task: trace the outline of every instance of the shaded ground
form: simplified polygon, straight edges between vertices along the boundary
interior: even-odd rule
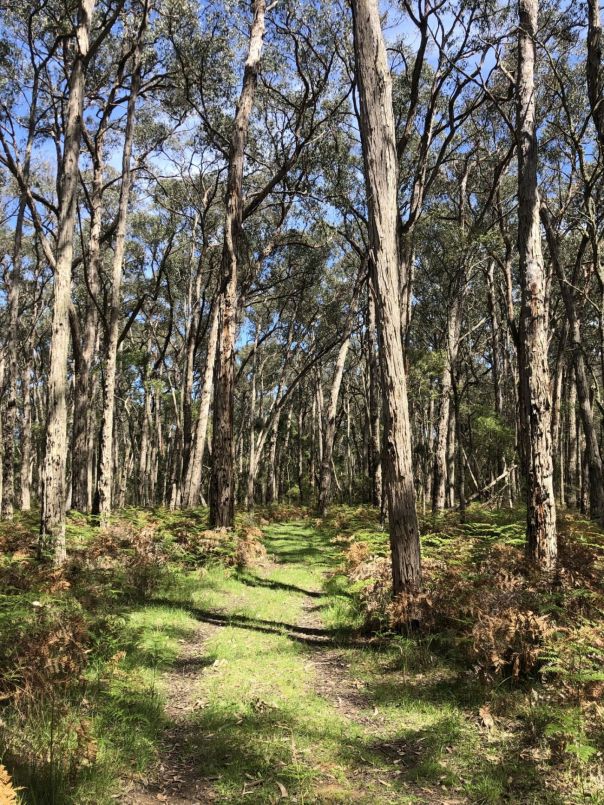
[[[517,803],[521,805],[604,804],[604,713],[603,708],[604,532],[572,511],[560,516],[562,570],[557,588],[542,587],[522,571],[524,512],[473,507],[463,524],[455,513],[422,520],[422,551],[432,601],[423,630],[408,637],[390,631],[375,635],[376,628],[390,629],[389,589],[387,536],[372,507],[333,506],[324,520],[312,520],[305,509],[283,506],[238,516],[236,531],[220,534],[207,530],[207,512],[126,509],[101,533],[91,518],[72,512],[68,530],[70,563],[59,572],[35,560],[36,512],[0,524],[0,757],[26,805],[109,805],[113,803],[270,803],[285,800],[302,803]],[[525,613],[528,607],[553,626],[540,641],[518,627],[491,640],[484,625],[514,623],[508,612]],[[493,672],[492,650],[501,658],[511,645],[526,653],[538,648],[537,663],[514,679],[510,664]],[[232,566],[242,555],[261,555],[259,522],[270,558],[254,570],[241,571]],[[371,612],[373,637],[362,627]]]
[[[191,640],[183,643],[181,657],[161,676],[168,720],[158,766],[130,791],[128,802],[221,803],[271,803],[283,799],[303,803],[364,802],[368,803],[565,802],[546,790],[530,757],[519,763],[517,753],[508,754],[511,744],[504,727],[489,730],[480,722],[479,709],[483,702],[483,690],[425,644],[403,640],[370,640],[355,631],[355,615],[346,589],[328,578],[340,554],[326,536],[304,521],[272,526],[265,533],[271,561],[250,573],[214,568],[181,589],[174,589],[158,605],[181,606],[199,625]]]

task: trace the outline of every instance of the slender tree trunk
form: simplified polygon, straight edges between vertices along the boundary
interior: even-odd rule
[[[31,349],[27,349],[27,365],[22,369],[21,380],[22,412],[21,423],[21,465],[20,480],[21,494],[20,507],[22,511],[29,511],[31,507],[32,454],[32,430],[31,391],[30,387],[32,370],[31,365]]]
[[[561,417],[562,395],[564,380],[565,351],[567,336],[567,327],[565,327],[559,343],[555,366],[553,386],[553,402],[551,423],[552,435],[552,450],[554,458],[554,487],[558,503],[564,506],[564,488],[562,472],[562,453],[560,449],[561,437]]]
[[[234,375],[234,354],[238,300],[238,264],[242,248],[243,180],[244,159],[250,119],[256,88],[265,28],[265,0],[253,0],[254,17],[249,40],[249,49],[244,71],[242,88],[232,129],[226,197],[226,214],[223,245],[219,339],[215,368],[215,389],[213,415],[211,489],[210,500],[210,522],[213,527],[232,527],[234,522],[234,502],[233,485],[234,465],[233,442]]]
[[[368,293],[368,309],[367,346],[369,354],[369,407],[370,429],[369,462],[371,486],[371,501],[374,506],[381,507],[382,483],[381,434],[380,435],[381,422],[379,400],[379,355],[377,337],[374,290],[369,282]]]
[[[149,485],[148,462],[148,454],[150,450],[150,440],[152,405],[152,391],[146,376],[146,368],[143,378],[144,400],[143,414],[141,428],[141,436],[138,469],[138,505],[145,507],[149,505]]]
[[[266,503],[272,504],[276,498],[276,455],[278,434],[280,415],[277,415],[272,425],[269,443],[269,456],[266,491]]]
[[[450,406],[450,413],[448,426],[447,445],[447,488],[446,505],[450,508],[455,507],[455,490],[456,454],[456,441],[457,427],[455,406]],[[452,398],[454,390],[454,383],[452,389]]]
[[[577,314],[573,293],[567,282],[559,254],[558,243],[547,212],[543,210],[542,215],[553,265],[557,274],[567,317],[567,328],[572,354],[580,416],[585,440],[586,463],[589,475],[590,507],[590,515],[604,525],[604,475],[602,459],[591,399],[591,391],[588,378],[588,373],[582,344],[580,323]],[[557,371],[561,372],[561,363]]]
[[[291,404],[288,408],[286,421],[285,434],[282,447],[279,454],[278,468],[278,500],[283,499],[286,490],[286,480],[289,476],[289,448],[291,436],[291,432],[293,409]],[[287,484],[288,489],[290,484]]]
[[[201,289],[201,278],[200,261],[194,276],[192,271],[195,260],[195,244],[198,221],[198,216],[196,212],[191,233],[191,247],[189,263],[190,267],[190,275],[187,310],[187,322],[185,338],[185,354],[184,369],[182,379],[182,439],[181,443],[182,459],[182,475],[179,481],[182,498],[184,491],[193,438],[192,397],[193,393],[194,367],[198,330],[197,321],[199,317],[194,315]]]
[[[447,500],[447,474],[448,460],[447,447],[451,414],[451,401],[454,366],[457,356],[463,309],[462,299],[465,282],[465,277],[460,277],[452,304],[448,313],[445,361],[441,379],[441,399],[438,419],[436,441],[434,456],[434,478],[432,490],[432,512],[438,512],[444,510]]]
[[[60,566],[66,559],[65,534],[65,479],[67,452],[67,364],[69,341],[69,311],[71,300],[71,277],[75,220],[75,208],[79,176],[78,165],[79,161],[81,124],[84,97],[85,71],[89,46],[89,37],[95,0],[79,0],[74,60],[69,81],[69,95],[67,103],[65,137],[59,183],[60,196],[56,254],[54,270],[54,291],[48,387],[48,418],[46,432],[46,448],[43,472],[40,541],[40,554],[52,552],[54,563]]]
[[[402,320],[399,296],[399,261],[397,239],[397,161],[395,128],[392,104],[392,85],[381,26],[377,0],[352,0],[355,55],[360,101],[360,123],[372,247],[374,253],[373,274],[379,335],[385,422],[384,476],[388,505],[394,594],[415,590],[421,585],[420,548],[411,455],[411,437],[407,393],[406,371],[401,332]]]
[[[323,452],[320,473],[319,495],[318,502],[318,512],[319,516],[325,516],[330,497],[332,476],[332,463],[336,423],[336,419],[339,396],[346,358],[350,344],[350,335],[341,344],[336,361],[330,395],[323,437]]]
[[[9,330],[7,347],[8,387],[2,425],[3,430],[2,437],[3,446],[2,465],[2,482],[1,515],[7,519],[12,519],[15,505],[15,435],[17,416],[17,391],[19,379],[18,354],[19,330],[19,305],[21,274],[21,244],[26,201],[22,198],[19,204],[15,229],[12,258],[12,269],[8,291]]]
[[[104,370],[104,381],[103,410],[101,431],[99,473],[97,492],[101,527],[106,525],[112,509],[113,462],[112,453],[117,366],[122,302],[122,284],[130,193],[132,173],[131,168],[131,159],[134,136],[137,98],[141,79],[142,57],[142,40],[146,26],[147,7],[145,7],[137,36],[137,41],[134,51],[131,85],[128,100],[126,124],[122,160],[122,179],[119,197],[117,226],[112,269],[112,278],[107,349]]]
[[[604,114],[602,70],[602,31],[600,15],[600,5],[599,0],[588,0],[588,24],[586,72],[588,95],[592,117],[596,131],[600,148],[604,150]]]
[[[297,463],[297,472],[299,492],[299,501],[301,505],[304,501],[304,458],[303,441],[304,419],[304,413],[301,406],[298,415]]]
[[[194,440],[185,478],[183,504],[186,507],[198,506],[201,495],[201,486],[204,452],[212,393],[213,375],[218,339],[219,315],[219,306],[216,302],[211,314],[212,317],[208,337],[206,358],[200,399],[199,414],[195,428]]]
[[[567,423],[567,450],[566,473],[566,497],[569,504],[578,508],[580,501],[577,467],[578,465],[578,443],[577,422],[576,401],[577,395],[574,368],[571,361],[569,362],[568,371],[568,400]]]
[[[9,332],[7,347],[8,375],[8,386],[5,412],[2,425],[3,457],[2,472],[1,515],[8,519],[12,519],[15,505],[15,434],[17,415],[17,389],[19,381],[19,370],[18,353],[20,341],[19,332],[19,305],[22,276],[22,245],[23,229],[27,200],[25,192],[21,192],[15,225],[12,255],[12,269],[8,289]],[[23,180],[27,183],[30,175],[31,156],[36,129],[37,120],[39,80],[39,69],[35,68],[33,77],[28,124],[22,171]],[[21,443],[22,459],[25,451],[24,441],[31,438],[31,433],[26,434],[23,422]],[[29,486],[25,494],[27,510],[29,505]],[[24,414],[30,410],[28,405],[24,409]],[[28,465],[27,473],[31,473]],[[26,460],[30,460],[29,453]]]
[[[456,464],[457,493],[459,504],[460,519],[462,523],[465,521],[466,506],[465,483],[465,476],[464,453],[461,436],[462,432],[461,424],[460,399],[458,384],[455,382],[453,388],[454,414],[456,433],[456,443],[457,447],[455,456]]]
[[[103,165],[102,156],[102,139],[97,144],[97,152],[93,161],[93,174],[91,194],[90,231],[88,253],[88,265],[83,268],[87,273],[87,284],[92,298],[88,300],[83,328],[80,335],[75,318],[75,309],[71,310],[72,332],[74,343],[78,338],[78,343],[74,344],[75,368],[74,391],[74,405],[72,435],[72,507],[79,511],[88,511],[90,504],[90,492],[88,472],[89,458],[90,430],[94,428],[91,403],[91,370],[98,338],[97,328],[98,316],[96,299],[100,298],[99,269],[101,256],[100,245],[102,218]]]
[[[557,557],[556,512],[553,483],[553,464],[551,434],[551,399],[548,357],[546,281],[542,254],[539,215],[540,202],[537,184],[537,151],[535,85],[535,39],[537,31],[538,0],[519,0],[518,77],[517,86],[518,188],[518,242],[521,284],[521,309],[519,333],[519,367],[526,445],[527,505],[527,554],[541,569],[549,571],[555,568]]]
[[[245,506],[247,510],[251,510],[254,505],[254,490],[256,459],[255,455],[256,441],[256,381],[258,358],[257,352],[258,338],[258,333],[256,330],[255,343],[254,341],[251,375],[250,404],[250,422],[249,445],[248,468],[245,501]]]

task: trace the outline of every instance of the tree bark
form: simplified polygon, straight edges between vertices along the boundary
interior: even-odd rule
[[[136,106],[141,79],[142,61],[142,40],[146,26],[147,6],[145,6],[137,35],[137,41],[134,49],[131,85],[128,99],[122,159],[122,180],[120,189],[115,244],[112,265],[112,279],[109,318],[109,328],[104,369],[103,406],[100,446],[99,476],[97,482],[98,508],[101,527],[106,525],[112,509],[113,457],[112,453],[117,366],[122,303],[122,285],[128,214],[132,175],[131,164],[136,112]]]
[[[79,0],[74,59],[69,80],[69,96],[67,101],[65,139],[59,180],[60,202],[54,273],[54,290],[48,390],[48,415],[42,487],[41,522],[39,549],[41,554],[52,553],[55,564],[61,565],[66,559],[65,534],[65,477],[67,453],[67,364],[69,340],[69,309],[71,301],[71,279],[76,198],[79,179],[79,165],[81,124],[83,109],[85,77],[90,33],[95,0]]]
[[[604,525],[604,476],[602,459],[591,399],[591,391],[588,379],[588,373],[582,343],[580,323],[577,314],[573,293],[567,281],[560,257],[557,239],[547,211],[543,208],[541,215],[545,228],[551,259],[558,278],[562,297],[567,317],[569,336],[579,404],[579,412],[585,437],[586,462],[589,474],[590,516]]]
[[[527,556],[545,571],[554,570],[557,558],[556,513],[553,483],[553,463],[551,433],[551,398],[548,359],[546,280],[542,253],[539,217],[540,200],[537,184],[537,156],[535,67],[538,0],[519,0],[517,108],[518,170],[518,240],[521,286],[521,310],[519,332],[519,369],[526,455],[527,499]]]
[[[2,425],[3,431],[1,515],[6,519],[12,519],[15,505],[15,435],[17,415],[17,390],[19,379],[18,354],[17,346],[19,341],[19,305],[21,274],[21,249],[23,225],[26,202],[23,196],[20,201],[16,219],[12,258],[12,269],[8,291],[9,329],[7,348],[8,380],[8,389]]]
[[[399,261],[397,239],[397,162],[395,128],[392,101],[392,85],[381,26],[377,0],[352,0],[355,56],[360,100],[360,122],[371,239],[374,256],[372,265],[379,333],[385,421],[384,436],[384,475],[388,506],[394,594],[415,590],[421,586],[420,548],[411,455],[411,436],[408,406],[406,373],[401,330],[402,322],[399,293]]]
[[[602,72],[602,32],[600,14],[600,5],[599,0],[588,0],[588,22],[586,72],[588,95],[592,117],[596,131],[600,148],[604,148],[604,106]]]
[[[92,489],[88,473],[90,434],[95,428],[91,403],[91,371],[98,339],[97,325],[98,319],[97,300],[100,296],[99,270],[101,257],[100,247],[102,216],[103,162],[102,157],[103,137],[96,141],[96,152],[93,157],[93,173],[91,193],[90,226],[88,253],[88,263],[83,267],[87,274],[86,281],[90,297],[86,310],[82,331],[78,338],[73,337],[75,362],[73,425],[72,430],[72,507],[79,511],[88,511],[92,503]],[[72,308],[72,337],[76,334],[75,310]]]
[[[368,287],[368,307],[367,340],[369,371],[369,417],[370,421],[369,448],[369,466],[371,489],[371,501],[374,506],[381,507],[382,499],[382,471],[381,448],[381,421],[379,401],[379,355],[377,339],[376,320],[374,291],[369,282]]]
[[[332,462],[336,425],[336,419],[339,396],[345,363],[352,336],[348,335],[341,345],[337,357],[334,372],[323,435],[323,449],[320,476],[318,504],[318,513],[321,517],[325,516],[330,497],[332,477]]]
[[[237,107],[231,136],[226,198],[226,212],[221,272],[219,337],[214,376],[215,391],[213,412],[212,461],[210,492],[210,524],[214,527],[232,527],[234,522],[234,464],[233,441],[234,375],[234,355],[238,298],[238,265],[242,248],[243,189],[243,169],[250,119],[257,83],[265,26],[266,0],[254,0],[253,7],[254,16],[250,35],[248,55],[245,64],[242,87]]]
[[[436,444],[434,456],[434,478],[432,490],[432,512],[438,512],[444,510],[447,500],[447,481],[448,457],[447,448],[451,414],[451,403],[454,365],[457,357],[463,307],[462,301],[465,282],[465,277],[461,277],[460,281],[456,285],[454,298],[448,313],[445,361],[441,379],[441,400],[437,426]]]
[[[201,486],[204,454],[212,393],[213,375],[218,339],[219,313],[218,302],[211,313],[211,321],[207,345],[206,358],[199,404],[199,411],[192,448],[186,471],[183,498],[183,505],[188,508],[198,506],[201,495]]]
[[[31,507],[32,452],[32,424],[31,401],[31,349],[28,349],[27,362],[22,371],[21,380],[22,413],[21,422],[21,457],[20,480],[21,490],[20,507],[22,511],[29,511]]]

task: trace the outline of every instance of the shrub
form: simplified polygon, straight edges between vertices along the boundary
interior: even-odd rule
[[[242,530],[237,541],[234,558],[234,563],[241,569],[255,566],[264,562],[267,558],[267,552],[265,547],[259,538],[262,536],[262,532],[256,527],[247,527]]]

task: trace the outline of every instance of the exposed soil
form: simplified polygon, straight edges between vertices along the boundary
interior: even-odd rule
[[[162,739],[160,754],[161,758],[146,777],[132,782],[132,787],[126,792],[124,801],[133,805],[148,805],[163,802],[173,805],[200,805],[216,801],[213,793],[211,780],[200,776],[193,761],[188,760],[184,745],[188,731],[188,720],[198,707],[204,704],[197,699],[198,683],[203,670],[207,666],[205,645],[209,637],[220,627],[205,623],[198,623],[194,637],[187,641],[182,641],[182,651],[178,660],[162,677],[161,686],[165,694],[165,714],[168,724]]]

